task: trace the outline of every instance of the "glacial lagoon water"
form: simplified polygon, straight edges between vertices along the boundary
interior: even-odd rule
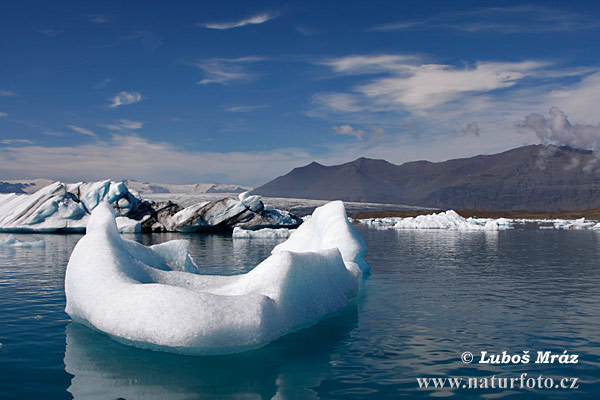
[[[101,334],[70,321],[64,310],[64,272],[71,251],[81,235],[16,235],[21,241],[45,240],[45,248],[0,247],[0,399],[182,399],[213,398],[254,399],[314,399],[483,398],[595,398],[600,390],[600,232],[583,230],[567,231],[520,229],[496,232],[418,231],[379,230],[356,225],[369,247],[367,258],[372,270],[359,297],[346,309],[311,328],[292,333],[263,348],[243,354],[217,357],[191,357],[137,349],[119,344]],[[183,237],[191,241],[190,250],[197,264],[210,274],[234,274],[247,271],[267,256],[276,241],[234,240],[226,235],[149,234],[128,236],[147,245]],[[556,385],[563,378],[578,378],[577,389],[519,389],[500,390],[496,388],[420,389],[416,378],[503,378],[519,377],[525,372],[528,378],[553,378]],[[527,364],[478,364],[482,350],[492,354],[522,355],[527,350],[533,359]],[[578,364],[535,364],[536,353],[543,350],[562,355],[565,350],[571,355],[578,355]],[[467,365],[460,360],[463,352],[473,352],[475,360]]]

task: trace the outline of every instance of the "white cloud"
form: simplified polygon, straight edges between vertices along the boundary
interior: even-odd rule
[[[400,55],[381,54],[377,55],[354,55],[333,59],[324,60],[321,64],[331,67],[334,72],[339,73],[364,75],[363,74],[387,72],[402,72],[407,70],[411,64],[418,60],[418,57],[409,55]]]
[[[434,29],[451,30],[469,33],[491,32],[503,34],[560,32],[571,32],[594,29],[598,29],[600,25],[595,19],[585,15],[572,13],[567,10],[534,5],[520,5],[516,6],[482,8],[452,13],[438,14],[425,19],[417,20],[408,20],[377,26],[373,30],[382,31],[430,30]]]
[[[5,117],[6,117],[9,115],[5,112],[0,112],[0,118]]]
[[[248,105],[244,106],[229,106],[223,109],[227,112],[250,112],[266,108],[268,106],[264,105],[259,105],[253,106]]]
[[[16,96],[16,93],[12,91],[8,90],[0,90],[0,96],[5,97]]]
[[[333,126],[332,127],[336,134],[350,136],[354,137],[360,141],[363,141],[367,136],[372,142],[380,139],[386,132],[382,127],[374,125],[367,126],[366,130],[357,128],[346,124],[347,125]]]
[[[73,125],[68,125],[69,129],[70,128],[74,131],[84,135],[91,136],[96,136],[94,132],[88,129],[80,127]]]
[[[598,104],[600,104],[600,71],[585,77],[580,81],[569,86],[563,84],[559,89],[554,89],[545,94],[544,99],[544,107],[541,109],[548,109],[553,106],[557,106],[574,119],[584,121],[594,120],[598,118]]]
[[[112,124],[100,124],[99,126],[106,128],[112,131],[119,131],[117,132],[126,131],[137,130],[143,128],[143,123],[138,121],[133,121],[125,119],[121,119]]]
[[[359,104],[360,100],[358,96],[354,94],[344,93],[337,93],[318,93],[313,96],[311,102],[313,106],[312,114],[319,114],[319,111],[325,107],[331,111],[343,113],[355,113],[364,110],[364,107]]]
[[[223,22],[205,23],[199,24],[200,26],[211,29],[222,30],[230,29],[244,26],[249,25],[261,24],[277,17],[279,15],[272,13],[262,13],[251,17],[237,21],[231,22]]]
[[[255,57],[244,57],[240,58],[233,58],[229,59],[221,58],[215,58],[202,60],[196,63],[196,66],[203,71],[205,78],[196,83],[203,85],[214,83],[226,85],[230,83],[244,81],[253,79],[255,75],[247,71],[245,65],[251,63],[259,62],[264,60],[263,58]]]
[[[516,121],[516,127],[522,130],[534,132],[539,139],[544,144],[553,144],[561,146],[568,146],[579,149],[595,150],[600,148],[600,124],[596,125],[588,124],[574,124],[569,121],[566,114],[556,107],[552,107],[547,117],[541,114],[533,113],[526,116],[524,120]]]
[[[62,137],[66,136],[66,134],[62,132],[52,131],[46,130],[42,130],[42,134],[50,136]]]
[[[461,67],[450,65],[420,63],[418,57],[399,55],[379,55],[350,56],[327,60],[320,63],[328,66],[337,74],[349,74],[367,77],[367,82],[351,87],[351,93],[317,93],[313,98],[313,103],[324,105],[334,111],[355,112],[364,110],[377,111],[388,111],[395,108],[421,113],[441,105],[451,103],[466,97],[488,94],[496,90],[514,86],[524,79],[534,76],[547,67],[548,63],[533,61],[502,63],[504,62],[479,62],[472,66]]]
[[[0,153],[0,162],[3,166],[3,175],[4,179],[29,178],[45,176],[66,181],[132,178],[146,181],[179,183],[216,182],[259,185],[288,172],[292,167],[310,163],[314,158],[303,150],[294,148],[286,148],[269,151],[243,152],[215,152],[191,151],[161,142],[155,142],[133,135],[124,135],[114,134],[110,140],[93,142],[76,146],[46,147],[33,145],[5,148]]]
[[[106,78],[101,82],[93,86],[94,89],[101,89],[105,87],[112,81],[110,78]]]
[[[355,90],[380,104],[394,104],[417,110],[424,110],[453,101],[465,94],[486,93],[495,90],[512,86],[525,77],[527,73],[533,72],[544,64],[533,62],[523,63],[478,63],[473,67],[459,68],[447,65],[425,64],[408,68],[401,73],[387,77],[375,79],[365,85],[357,86]]]
[[[0,142],[1,144],[8,145],[13,145],[17,146],[22,145],[30,145],[34,143],[30,140],[26,139],[5,139],[1,141]]]
[[[137,103],[141,101],[142,97],[140,93],[136,92],[131,92],[123,91],[118,94],[112,98],[107,99],[112,103],[108,105],[111,108],[115,108],[123,105],[127,105]]]
[[[349,125],[342,125],[340,126],[333,126],[332,128],[335,132],[336,134],[341,135],[345,135],[352,136],[359,140],[363,140],[363,136],[364,136],[366,132],[365,131],[361,129],[357,129]]]

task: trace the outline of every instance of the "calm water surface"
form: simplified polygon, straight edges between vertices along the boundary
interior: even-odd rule
[[[215,357],[192,357],[141,350],[119,344],[70,320],[64,312],[64,275],[69,256],[80,235],[16,235],[21,240],[45,240],[46,248],[0,248],[0,398],[15,399],[195,399],[199,398],[280,399],[387,399],[433,397],[474,398],[595,398],[600,390],[600,232],[587,231],[514,230],[498,232],[407,231],[379,230],[357,226],[370,248],[366,258],[372,269],[361,294],[347,309],[313,327],[289,335],[261,349],[239,355]],[[147,245],[185,236],[191,243],[190,250],[196,262],[209,274],[234,274],[248,271],[268,255],[275,242],[234,240],[224,235],[194,235],[156,234],[128,236]],[[518,377],[524,372],[530,377],[580,378],[578,390],[419,389],[416,377]],[[534,356],[537,351],[579,354],[579,364],[486,365],[477,363],[479,352],[521,354],[525,350]],[[476,361],[468,366],[459,359],[465,350],[476,354]]]

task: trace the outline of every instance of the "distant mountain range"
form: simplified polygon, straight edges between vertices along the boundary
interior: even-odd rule
[[[228,184],[204,183],[179,185],[171,184],[162,184],[145,182],[141,182],[133,180],[123,180],[128,189],[138,192],[140,195],[162,193],[192,194],[215,193],[240,193],[251,190],[253,188],[243,186]],[[53,180],[45,179],[34,179],[32,180],[14,180],[0,181],[0,193],[17,193],[21,194],[25,193],[30,194],[54,182]]]
[[[134,190],[142,195],[146,194],[161,193],[193,194],[210,193],[241,193],[253,189],[250,187],[229,184],[206,183],[188,184],[179,185],[171,184],[162,184],[134,181],[136,180],[125,180],[123,181],[130,190]]]
[[[596,168],[600,164],[593,152],[563,147],[531,145],[492,155],[480,155],[475,157],[438,162],[419,161],[396,165],[383,160],[361,158],[341,165],[325,166],[315,162],[303,167],[295,168],[291,172],[255,189],[252,193],[272,197],[298,198],[404,204],[443,209],[456,208],[462,209],[529,210],[574,210],[600,207],[600,174]]]

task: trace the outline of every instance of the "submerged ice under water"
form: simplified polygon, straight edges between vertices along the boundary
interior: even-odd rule
[[[290,398],[390,399],[447,396],[458,398],[479,398],[483,395],[504,398],[591,398],[600,388],[600,270],[600,232],[555,230],[459,231],[378,230],[356,225],[369,247],[366,260],[373,270],[364,283],[363,293],[343,311],[313,327],[290,334],[260,349],[236,355],[212,357],[194,357],[143,350],[116,343],[106,336],[70,321],[64,310],[63,276],[70,252],[81,235],[15,235],[23,243],[43,239],[47,246],[34,248],[2,247],[0,253],[0,384],[5,398],[158,399],[235,398],[255,399]],[[199,266],[215,274],[245,273],[269,255],[275,242],[234,240],[228,235],[162,234],[127,235],[146,245],[184,238],[190,240],[190,253]],[[419,390],[415,377],[459,377],[519,376],[523,371],[534,377],[580,377],[580,388],[572,391]],[[544,350],[579,354],[579,365],[505,365],[497,366],[465,365],[459,360],[462,352]]]

